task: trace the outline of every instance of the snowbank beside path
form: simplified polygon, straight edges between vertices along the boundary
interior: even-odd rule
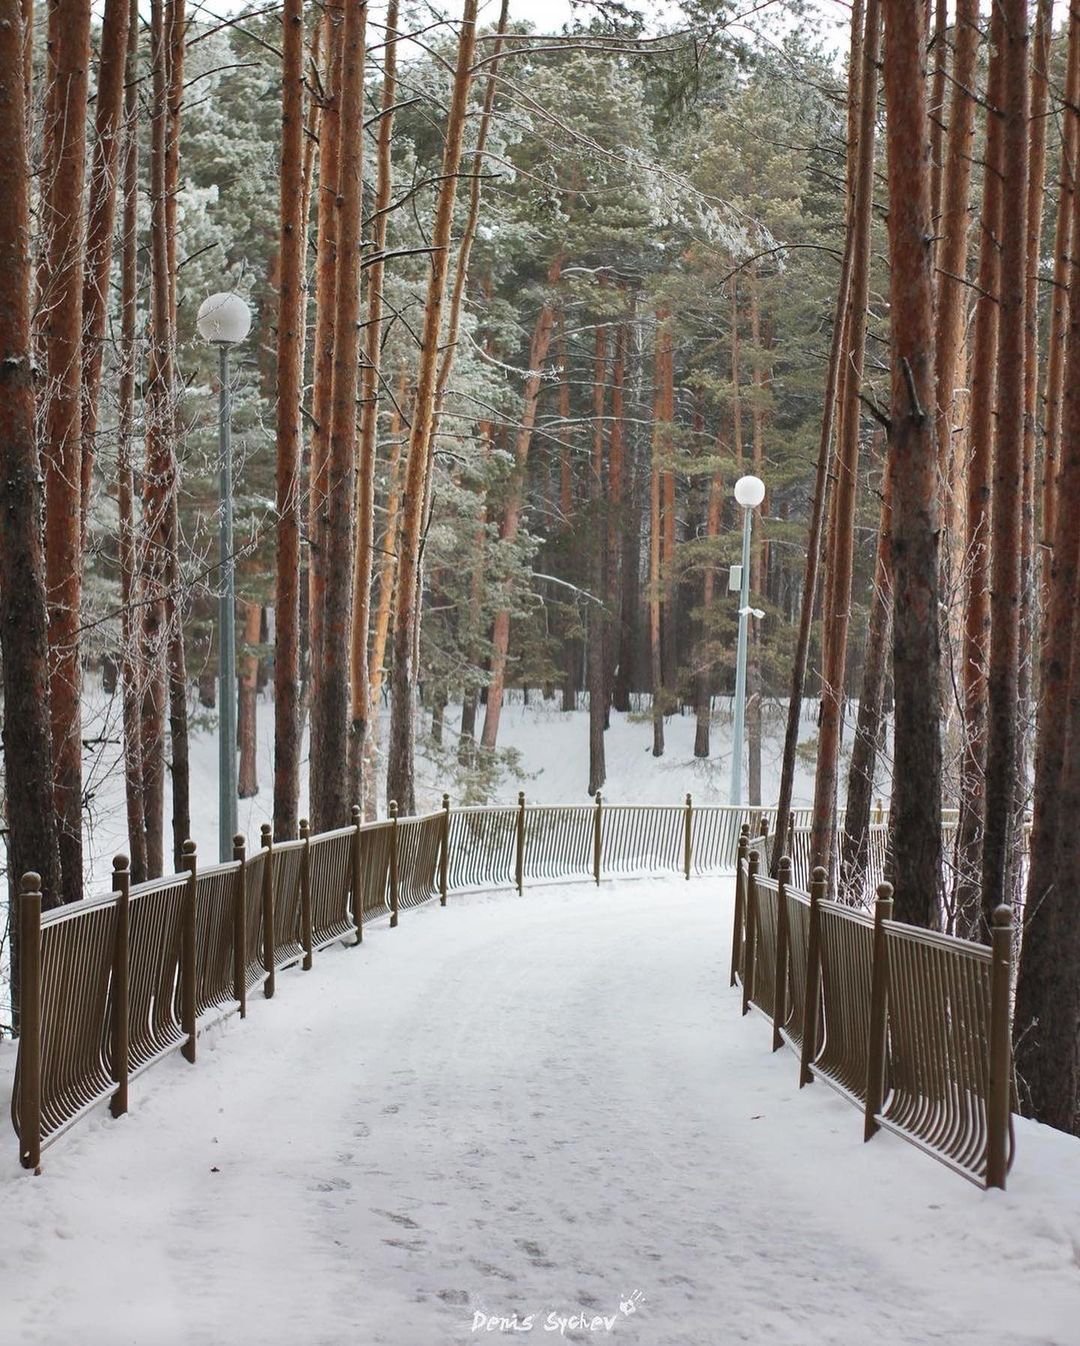
[[[313,972],[279,976],[277,997],[202,1037],[196,1067],[175,1057],[132,1084],[132,1114],[113,1122],[102,1110],[46,1152],[42,1177],[20,1173],[13,1141],[0,1145],[0,1339],[29,1346],[354,1346],[453,1346],[499,1335],[654,1346],[927,1346],[1075,1346],[1080,1318],[1080,1142],[1027,1123],[1018,1127],[1018,1156],[1007,1193],[983,1193],[889,1134],[862,1145],[860,1116],[822,1084],[798,1091],[794,1056],[769,1052],[769,1028],[756,1014],[744,1021],[726,976],[731,884],[677,879],[531,888],[524,895],[473,896],[403,914],[400,930],[372,926],[362,948],[324,953]]]

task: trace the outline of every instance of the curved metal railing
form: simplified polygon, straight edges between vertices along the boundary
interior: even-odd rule
[[[323,834],[276,843],[264,826],[260,846],[249,858],[239,837],[233,861],[199,871],[192,842],[185,849],[186,872],[132,888],[124,861],[117,860],[112,894],[43,913],[35,875],[26,878],[20,903],[22,1033],[11,1112],[24,1164],[38,1166],[41,1150],[94,1105],[109,1099],[114,1115],[126,1111],[129,1080],[176,1049],[194,1063],[200,1026],[234,1011],[246,1014],[248,993],[261,983],[265,997],[275,994],[276,972],[289,963],[311,968],[316,951],[335,941],[359,941],[366,921],[386,914],[394,927],[400,913],[453,891],[524,884],[525,879],[594,878],[643,870],[690,874],[737,868],[731,982],[742,979],[744,1011],[753,1006],[772,1019],[774,1049],[786,1041],[800,1053],[801,1078],[826,1080],[864,1110],[868,1135],[881,1126],[903,1135],[973,1179],[1002,1186],[1008,1158],[1009,930],[995,925],[995,951],[894,923],[880,901],[875,920],[859,909],[826,900],[823,881],[806,890],[798,884],[807,818],[799,817],[791,840],[798,861],[782,860],[776,880],[765,875],[772,810],[722,807],[610,805],[535,806],[520,795],[514,807],[444,809],[419,817],[355,824]]]
[[[882,882],[872,916],[862,909],[827,899],[825,870],[818,870],[809,893],[794,886],[789,858],[781,859],[778,880],[765,877],[762,850],[746,835],[741,844],[736,879],[731,981],[742,985],[744,1013],[753,1005],[773,1021],[773,1048],[785,1041],[799,1052],[801,1084],[816,1078],[828,1083],[863,1112],[867,1140],[881,1127],[897,1133],[980,1185],[1003,1186],[1012,1158],[1011,1100],[1011,910],[1002,906],[995,915],[991,948],[892,921],[892,887]]]

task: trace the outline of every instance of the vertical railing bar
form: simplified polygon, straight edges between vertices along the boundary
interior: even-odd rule
[[[313,963],[313,933],[311,877],[311,835],[309,820],[304,818],[299,820],[299,836],[302,841],[300,885],[301,905],[301,934],[303,951],[302,970],[311,970]]]
[[[119,855],[114,858],[112,888],[116,894],[114,944],[112,975],[113,998],[112,1007],[112,1059],[113,1077],[117,1087],[110,1102],[110,1113],[117,1118],[128,1111],[130,997],[129,993],[130,971],[130,864],[127,856]]]
[[[184,1057],[190,1064],[196,1061],[196,972],[197,868],[196,843],[189,838],[182,845],[181,869],[187,872],[188,878],[184,890],[180,955],[181,1001],[181,1028],[186,1038],[181,1050]]]
[[[810,1066],[816,1055],[819,1032],[819,1023],[821,984],[821,920],[820,903],[826,894],[827,872],[822,866],[816,866],[813,871],[811,883],[804,1008],[803,1019],[803,1040],[800,1061],[800,1088],[812,1082],[813,1077]]]
[[[40,1169],[42,1102],[42,991],[41,916],[42,894],[40,875],[32,871],[23,874],[20,886],[19,914],[20,940],[19,1146],[21,1165],[36,1172]]]
[[[276,959],[274,917],[275,896],[274,879],[274,857],[272,829],[270,824],[263,823],[260,832],[261,845],[265,853],[262,881],[262,903],[264,996],[268,999],[273,997],[276,987]]]
[[[991,991],[989,1092],[987,1110],[987,1141],[986,1186],[1004,1189],[1006,1183],[1012,1071],[1010,1005],[1012,942],[1012,911],[1003,903],[992,914],[991,939],[992,958],[990,983]]]
[[[392,799],[387,807],[390,822],[389,881],[391,905],[390,928],[398,927],[399,901],[398,848],[398,803]]]
[[[787,1018],[788,917],[787,906],[787,891],[791,877],[790,857],[784,856],[779,859],[778,870],[776,912],[776,941],[773,1001],[773,1051],[779,1050],[783,1044],[782,1030]]]
[[[877,1118],[883,1107],[888,1017],[888,952],[885,922],[892,918],[893,890],[890,884],[884,883],[879,886],[875,905],[870,1012],[868,1028],[867,1071],[864,1119],[864,1140],[869,1140],[879,1129]]]
[[[445,907],[447,902],[448,888],[450,830],[450,795],[444,792],[442,796],[442,805],[443,815],[439,861],[439,883],[440,905]]]
[[[748,871],[746,887],[742,1014],[747,1015],[754,992],[756,928],[757,918],[757,886],[756,882],[759,865],[759,858],[756,850],[748,850]]]
[[[247,1009],[246,896],[246,839],[238,832],[233,839],[233,859],[238,862],[234,888],[232,932],[234,997],[238,1003],[241,1018],[246,1018]]]
[[[747,859],[748,838],[748,829],[744,829],[739,838],[736,865],[736,879],[730,974],[730,986],[736,986],[737,977],[743,970],[744,927],[745,911],[745,878],[744,863]]]

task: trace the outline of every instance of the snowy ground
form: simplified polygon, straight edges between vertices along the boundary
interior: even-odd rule
[[[887,1134],[863,1146],[859,1114],[819,1083],[799,1093],[792,1054],[770,1054],[768,1025],[756,1015],[744,1021],[727,977],[730,882],[673,879],[533,888],[524,895],[473,896],[403,914],[400,930],[372,927],[361,949],[327,951],[313,972],[282,975],[277,997],[204,1037],[196,1067],[174,1057],[132,1085],[133,1112],[114,1122],[101,1110],[46,1152],[42,1177],[20,1172],[13,1139],[0,1143],[0,1340],[31,1346],[452,1346],[500,1334],[499,1317],[546,1340],[618,1341],[644,1346],[929,1346],[1076,1346],[1080,1321],[1080,1141],[1022,1122],[1008,1193],[984,1193]]]

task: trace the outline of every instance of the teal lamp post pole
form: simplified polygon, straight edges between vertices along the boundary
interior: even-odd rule
[[[218,632],[219,642],[219,859],[224,863],[233,857],[233,838],[237,831],[237,692],[235,610],[235,566],[233,554],[233,495],[231,441],[231,394],[229,364],[229,349],[247,336],[251,325],[251,311],[242,298],[234,293],[217,293],[205,299],[197,315],[197,327],[204,340],[218,347],[220,388],[219,415],[219,558],[220,564]]]
[[[749,606],[749,583],[752,517],[754,509],[762,504],[765,494],[765,485],[759,478],[749,475],[740,478],[735,484],[734,495],[737,503],[744,510],[737,652],[730,803],[735,806],[742,803],[742,762],[744,746],[748,625],[751,610]]]

